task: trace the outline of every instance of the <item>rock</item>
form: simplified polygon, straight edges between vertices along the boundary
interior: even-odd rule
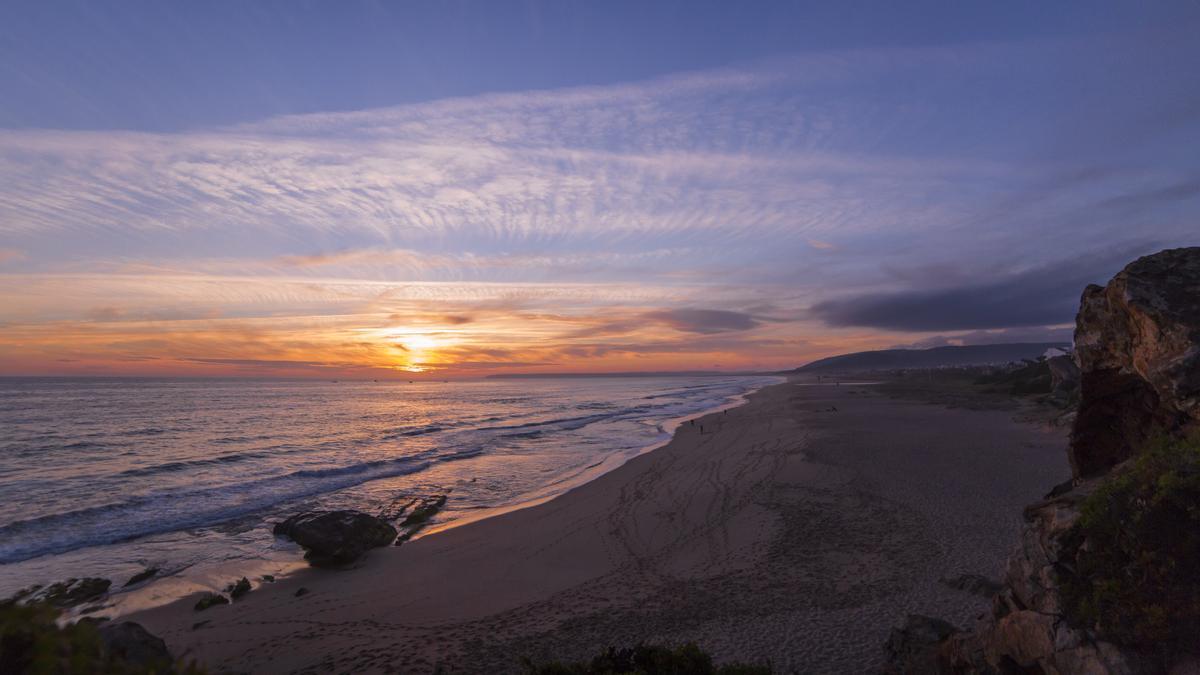
[[[275,575],[265,574],[260,578],[265,582],[270,583],[274,583],[276,580]]]
[[[1062,355],[1050,358],[1046,361],[1051,377],[1051,395],[1062,401],[1069,401],[1078,390],[1080,385],[1081,371],[1071,355]]]
[[[1092,285],[1083,292],[1075,336],[1077,362],[1081,371],[1081,401],[1068,453],[1075,477],[1097,476],[1130,457],[1144,440],[1161,433],[1179,434],[1200,426],[1200,247],[1167,250],[1135,260],[1103,287]]]
[[[301,597],[309,593],[309,589],[305,587],[301,587],[294,593],[294,597]]]
[[[134,585],[151,578],[157,575],[159,568],[155,567],[147,568],[131,577],[124,585],[123,587],[128,587]]]
[[[945,671],[939,665],[939,651],[946,640],[958,632],[957,628],[946,621],[921,615],[909,615],[902,626],[893,629],[885,645],[885,673],[937,673]]]
[[[951,588],[967,592],[986,598],[991,598],[1005,588],[1002,584],[978,574],[965,574],[952,578],[943,578],[938,581]]]
[[[428,520],[438,513],[445,504],[447,500],[447,495],[442,495],[435,497],[427,498],[406,517],[401,524],[402,527],[417,526],[424,526]]]
[[[230,601],[223,595],[215,593],[207,593],[198,600],[194,606],[194,611],[202,611],[215,606],[229,604]]]
[[[312,512],[297,515],[275,525],[273,533],[290,538],[307,550],[306,557],[313,565],[342,565],[355,561],[370,549],[391,544],[397,535],[397,530],[385,521],[361,512],[345,510],[344,511]]]
[[[251,591],[251,585],[246,577],[242,577],[239,581],[229,585],[226,590],[230,593],[230,597],[235,601]]]
[[[42,589],[31,597],[32,600],[45,602],[60,608],[66,608],[94,601],[104,596],[111,585],[111,580],[100,578],[85,578],[81,579],[71,578],[64,582],[59,582]]]
[[[99,628],[99,636],[111,654],[130,663],[146,668],[168,666],[174,661],[164,641],[145,630],[141,625],[133,622],[119,622],[117,623],[106,623]]]

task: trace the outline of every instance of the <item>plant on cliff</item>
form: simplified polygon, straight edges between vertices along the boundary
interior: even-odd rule
[[[1160,439],[1150,444],[1127,470],[1117,472],[1083,503],[1080,518],[1065,540],[1067,559],[1074,558],[1074,568],[1062,574],[1062,593],[1069,618],[1114,642],[1149,649],[1172,650],[1194,648],[1196,636],[1200,634],[1200,435],[1186,440]]]

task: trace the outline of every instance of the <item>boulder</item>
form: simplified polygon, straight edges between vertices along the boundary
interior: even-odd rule
[[[358,511],[332,511],[310,512],[293,516],[275,525],[274,533],[291,539],[306,549],[306,557],[313,565],[324,566],[342,565],[355,561],[370,549],[390,545],[397,535],[397,530],[388,522]]]
[[[194,611],[203,611],[212,607],[222,605],[227,605],[230,601],[223,595],[216,593],[206,593],[198,599],[194,606]]]
[[[893,629],[885,646],[885,665],[883,669],[884,673],[933,673],[946,672],[939,664],[939,650],[945,641],[958,632],[957,628],[946,621],[921,615],[909,615],[902,626]]]
[[[157,667],[168,666],[174,661],[164,641],[146,630],[139,624],[132,622],[104,623],[97,632],[110,654],[126,662],[150,669]]]
[[[226,590],[230,595],[231,599],[236,600],[250,592],[252,588],[250,582],[246,577],[243,577],[239,580],[229,585]]]
[[[1167,250],[1135,260],[1104,286],[1090,285],[1083,293],[1075,334],[1076,356],[1081,372],[1081,401],[1068,453],[1075,478],[1099,475],[1130,457],[1145,440],[1161,433],[1178,434],[1200,426],[1200,247]]]

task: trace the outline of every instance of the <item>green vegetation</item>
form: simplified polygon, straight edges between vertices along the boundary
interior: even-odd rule
[[[1065,540],[1065,559],[1075,558],[1075,570],[1063,573],[1062,591],[1069,618],[1080,625],[1090,627],[1111,641],[1142,648],[1168,651],[1193,645],[1200,631],[1200,436],[1187,440],[1158,440],[1145,449],[1129,469],[1114,475],[1084,502],[1080,518]]]
[[[1053,387],[1051,374],[1049,366],[1043,357],[1035,361],[1027,359],[1023,365],[1014,369],[999,370],[979,377],[975,380],[976,384],[987,385],[992,389],[1019,396],[1051,393]]]
[[[60,628],[56,623],[60,611],[47,604],[20,605],[14,602],[0,603],[0,673],[39,675],[134,675],[156,673],[180,673],[197,674],[202,672],[192,666],[168,665],[164,668],[154,668],[127,662],[110,654],[93,621],[83,621]]]
[[[756,666],[737,664],[714,666],[712,658],[694,644],[690,643],[676,648],[662,646],[642,645],[618,650],[612,647],[586,662],[566,663],[556,662],[537,665],[527,659],[524,664],[528,675],[768,675],[772,672],[770,666]]]

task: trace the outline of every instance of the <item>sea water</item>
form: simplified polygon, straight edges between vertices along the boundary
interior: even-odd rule
[[[110,577],[118,594],[125,579],[146,568],[158,568],[157,581],[139,585],[138,606],[165,601],[194,590],[219,587],[232,576],[283,573],[302,565],[302,550],[270,533],[273,522],[305,510],[351,508],[386,517],[415,497],[447,494],[449,502],[429,531],[554,496],[669,438],[671,421],[730,404],[746,392],[777,380],[766,377],[624,377],[420,382],[269,380],[0,378],[0,598],[32,584],[86,576]]]

